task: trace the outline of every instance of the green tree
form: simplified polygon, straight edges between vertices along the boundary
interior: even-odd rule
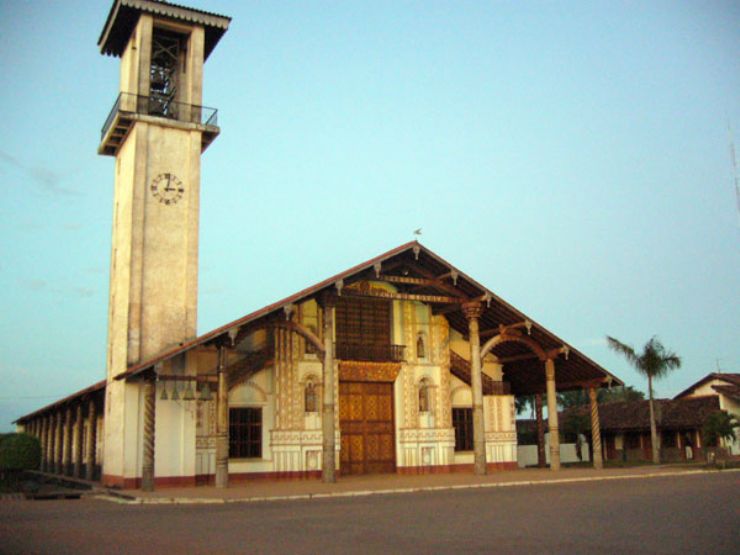
[[[657,465],[660,461],[660,454],[655,416],[654,403],[653,380],[665,376],[670,370],[681,367],[681,358],[665,348],[655,335],[647,342],[640,353],[636,352],[634,348],[621,342],[613,337],[607,336],[608,345],[615,351],[623,355],[636,370],[648,378],[648,387],[652,451],[653,461]]]
[[[599,390],[599,402],[605,404],[615,402],[628,402],[644,400],[645,396],[643,392],[635,389],[633,386],[619,386],[611,388]]]
[[[715,447],[719,446],[720,440],[734,441],[736,438],[735,428],[740,427],[740,425],[734,416],[725,411],[716,411],[707,418],[704,424],[702,432],[704,440],[708,446]]]

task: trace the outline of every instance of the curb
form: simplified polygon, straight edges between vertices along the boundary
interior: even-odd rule
[[[300,494],[294,495],[250,497],[228,499],[220,498],[199,498],[177,497],[146,498],[121,494],[110,491],[105,494],[95,496],[95,498],[121,504],[142,505],[188,504],[196,505],[207,504],[256,503],[271,501],[288,501],[356,497],[397,494],[475,489],[483,489],[543,485],[556,485],[577,483],[684,476],[736,472],[740,472],[740,468],[721,470],[701,470],[679,471],[648,474],[632,474],[626,475],[568,478],[537,480],[526,480],[507,482],[499,482],[412,487],[387,489],[340,492]]]

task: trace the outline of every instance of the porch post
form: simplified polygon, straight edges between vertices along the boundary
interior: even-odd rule
[[[93,481],[95,462],[96,443],[97,423],[96,408],[94,399],[90,398],[88,405],[87,431],[86,436],[86,458],[85,477],[87,481]]]
[[[82,401],[79,401],[77,405],[73,433],[73,453],[74,469],[73,476],[77,478],[82,478],[82,457],[83,453],[82,438],[82,421],[83,417],[82,410]]]
[[[46,436],[44,444],[44,450],[42,462],[43,462],[43,470],[46,472],[53,472],[53,443],[54,423],[53,414],[48,414],[45,416],[46,426]]]
[[[61,410],[58,410],[56,414],[54,430],[54,474],[62,474],[62,462],[63,460],[62,455],[63,419],[63,414]]]
[[[156,398],[155,391],[156,393],[155,383],[153,378],[149,378],[144,381],[143,387],[144,401],[144,426],[143,449],[142,482],[142,491],[154,491],[155,449]]]
[[[592,441],[593,465],[595,469],[603,469],[602,447],[599,416],[598,412],[597,391],[594,386],[590,386],[588,391],[590,402],[590,411],[592,434]]]
[[[335,439],[335,397],[334,385],[335,381],[334,370],[334,311],[336,300],[332,295],[327,294],[322,298],[323,312],[323,340],[324,344],[323,361],[323,393],[322,426],[323,445],[322,454],[322,481],[329,483],[336,482]]]
[[[535,393],[535,406],[537,435],[537,451],[538,467],[542,468],[546,468],[545,439],[545,435],[543,417],[543,401],[541,393]]]
[[[47,424],[47,420],[45,416],[41,416],[41,426],[40,441],[41,449],[40,470],[43,472],[46,468],[46,459],[47,451],[46,442]]]
[[[63,438],[62,447],[63,451],[62,474],[69,475],[71,471],[72,440],[72,411],[71,406],[67,406],[64,417]]]
[[[480,351],[479,320],[482,310],[480,303],[465,303],[462,308],[464,314],[468,321],[471,369],[471,382],[473,401],[473,428],[474,450],[474,472],[478,475],[485,475],[487,472],[486,459],[483,402],[481,360]]]
[[[552,471],[560,471],[560,452],[559,429],[555,377],[555,366],[553,358],[548,358],[545,364],[547,393],[550,451],[550,467]]]
[[[215,485],[219,488],[226,488],[228,485],[229,427],[228,388],[227,378],[225,370],[225,359],[226,353],[224,345],[219,345],[218,350],[218,363],[217,374],[218,378],[216,402],[216,454]]]

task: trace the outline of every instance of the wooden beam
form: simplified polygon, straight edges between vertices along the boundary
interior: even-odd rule
[[[480,332],[480,338],[489,337],[499,334],[505,334],[510,331],[519,328],[526,328],[530,331],[534,324],[528,320],[524,320],[524,321],[506,325],[500,324],[495,328],[488,329]],[[528,331],[528,335],[530,335]]]
[[[435,275],[418,265],[413,263],[409,263],[409,267],[420,274],[424,277],[434,282],[436,287],[456,297],[463,298],[464,302],[468,302],[470,299],[461,295],[461,292],[457,288],[438,279]]]
[[[433,315],[442,315],[454,312],[461,311],[461,305],[457,303],[446,306],[433,308]]]
[[[444,304],[459,304],[465,300],[459,297],[455,297],[436,295],[427,295],[404,293],[397,293],[375,290],[360,291],[347,289],[343,291],[343,296],[352,297],[369,297],[393,300],[402,300]]]
[[[382,281],[390,283],[407,284],[421,286],[437,287],[438,283],[437,281],[426,278],[422,278],[407,276],[401,276],[383,274],[378,278],[374,279],[374,281]]]
[[[537,355],[533,353],[529,353],[527,354],[517,355],[498,359],[499,363],[503,364],[520,361],[530,360],[534,359],[538,359]]]

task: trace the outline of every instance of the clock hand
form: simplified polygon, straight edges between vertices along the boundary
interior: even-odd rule
[[[167,184],[164,190],[169,192],[174,190],[175,189],[171,187],[171,174],[168,174],[167,180],[168,178]]]

